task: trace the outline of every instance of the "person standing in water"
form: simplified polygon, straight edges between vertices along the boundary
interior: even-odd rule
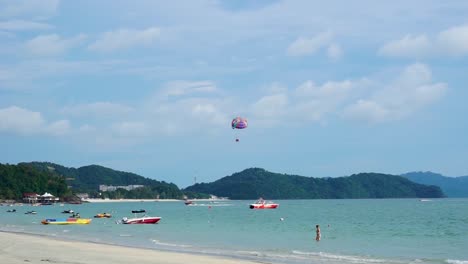
[[[316,225],[316,241],[320,241],[321,237],[320,229],[319,225]]]

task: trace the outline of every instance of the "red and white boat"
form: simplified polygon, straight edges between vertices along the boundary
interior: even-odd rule
[[[135,213],[135,217],[133,218],[131,218],[123,217],[121,221],[119,221],[123,224],[155,224],[161,220],[161,217],[155,217],[144,215],[140,217],[137,216],[137,213]],[[143,211],[145,212],[144,209]]]
[[[255,203],[249,205],[250,209],[276,209],[279,205],[279,204],[271,202],[272,201],[266,201],[261,198],[260,199],[255,202]]]

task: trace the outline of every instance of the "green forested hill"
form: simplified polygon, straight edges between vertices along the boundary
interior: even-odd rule
[[[64,178],[52,173],[40,170],[29,164],[20,164],[16,165],[0,164],[0,199],[22,200],[23,193],[31,192],[41,194],[48,192],[58,197],[63,197],[69,195],[70,193]]]
[[[162,199],[180,199],[184,196],[179,188],[174,184],[147,178],[141,176],[133,173],[118,171],[101,166],[95,165],[86,166],[78,168],[68,168],[57,164],[46,162],[33,162],[24,164],[29,164],[43,171],[51,171],[64,176],[74,192],[83,192],[97,195],[99,185],[103,184],[106,185],[123,186],[130,185],[145,185],[145,187],[130,191],[120,189],[114,192],[108,192],[104,193],[104,197],[114,198],[153,199],[158,197]]]
[[[217,196],[226,197],[233,199],[256,199],[259,197],[263,197],[267,199],[319,199],[352,198],[410,198],[414,197],[425,198],[430,198],[444,197],[444,195],[439,187],[435,186],[430,186],[414,183],[402,177],[398,176],[374,173],[362,173],[353,175],[348,177],[330,178],[315,178],[275,173],[269,172],[263,169],[257,168],[252,168],[223,178],[211,183],[204,183],[196,184],[188,187],[183,191],[189,191],[213,194]]]
[[[414,182],[430,185],[434,185],[439,186],[448,197],[468,197],[468,176],[454,177],[450,177],[444,176],[440,174],[429,172],[412,172],[400,175]]]

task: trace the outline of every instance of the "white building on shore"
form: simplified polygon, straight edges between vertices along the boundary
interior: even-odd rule
[[[135,189],[144,187],[144,185],[133,185],[121,186],[103,185],[99,185],[99,191],[103,192],[106,191],[114,191],[118,189],[124,189],[128,191],[133,190]]]

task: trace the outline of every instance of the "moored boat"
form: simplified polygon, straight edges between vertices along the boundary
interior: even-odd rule
[[[260,199],[255,202],[256,203],[250,204],[249,208],[252,209],[276,209],[279,205],[279,204],[271,202],[272,201],[266,201],[261,198]]]
[[[96,215],[95,214],[94,218],[110,218],[112,217],[111,214],[107,213],[100,213]]]
[[[56,225],[61,225],[80,224],[91,224],[89,223],[93,220],[92,219],[78,218],[62,218],[54,219],[56,218],[52,218],[48,219],[45,219],[40,222],[45,225],[49,224]]]
[[[144,216],[142,217],[128,218],[126,217],[122,218],[121,223],[124,224],[155,224],[160,221],[161,217],[154,217],[148,216]]]
[[[146,210],[140,209],[142,210],[135,210],[131,212],[134,213],[134,217],[132,218],[123,217],[122,220],[121,220],[116,223],[129,224],[155,224],[161,220],[161,217],[157,217],[147,216],[147,215],[143,213],[146,213]],[[139,216],[137,215],[139,214],[143,214],[145,215]]]

